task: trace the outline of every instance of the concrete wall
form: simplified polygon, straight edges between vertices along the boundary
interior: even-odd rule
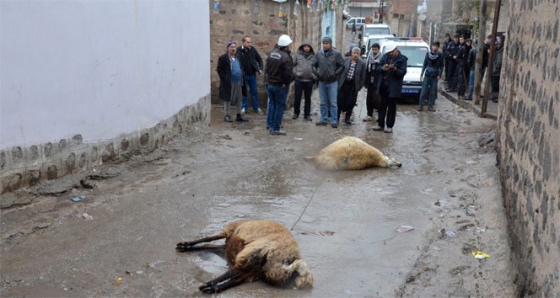
[[[519,272],[518,284],[520,296],[533,295],[537,297],[559,297],[560,293],[560,178],[560,56],[560,23],[558,16],[560,9],[560,1],[525,1],[518,0],[509,2],[504,8],[508,10],[512,20],[507,29],[499,99],[498,134],[499,166],[501,174],[504,202],[510,221],[511,239]]]
[[[188,1],[179,0],[159,1],[144,0],[130,1],[76,1],[6,0],[0,2],[1,24],[0,118],[0,193],[36,183],[44,179],[52,179],[87,169],[104,162],[121,159],[132,154],[153,150],[193,121],[209,121],[210,103],[209,6],[206,0]]]
[[[306,1],[300,1],[299,16],[293,14],[295,8],[294,1],[289,1],[281,4],[270,0],[255,1],[251,0],[232,0],[230,1],[220,1],[220,7],[216,10],[211,8],[211,62],[212,103],[221,105],[222,101],[219,98],[219,78],[216,71],[218,57],[226,52],[226,45],[231,40],[236,40],[240,46],[242,37],[247,36],[251,37],[253,46],[259,53],[265,63],[268,54],[274,47],[280,35],[288,34],[294,42],[291,48],[292,52],[296,51],[304,39],[310,39],[315,51],[320,49],[320,41],[327,25],[331,23],[334,46],[341,50],[345,28],[342,15],[343,5],[336,6],[332,11],[332,23],[326,18],[325,9],[313,7],[307,8]],[[266,110],[267,97],[262,76],[257,76],[260,108]],[[281,18],[278,17],[280,7],[282,7],[285,17]],[[258,3],[258,12],[255,12],[255,3]],[[207,0],[213,6],[214,0]],[[288,97],[292,97],[292,91]]]

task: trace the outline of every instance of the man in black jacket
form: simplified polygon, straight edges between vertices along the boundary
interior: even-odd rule
[[[265,80],[267,83],[267,91],[269,98],[269,111],[267,111],[267,126],[270,130],[270,134],[275,135],[286,135],[286,132],[280,130],[283,116],[285,109],[287,96],[289,89],[289,85],[293,80],[293,62],[290,53],[289,47],[292,42],[291,38],[287,35],[281,35],[278,41],[278,47],[271,52],[266,62],[265,75]]]
[[[429,91],[428,102],[428,111],[435,111],[434,107],[437,90],[437,84],[442,75],[443,67],[443,59],[442,55],[439,51],[440,43],[436,41],[432,43],[430,52],[426,54],[421,72],[420,80],[422,81],[422,90],[419,99],[419,107],[418,111],[423,111],[423,106],[425,98]]]
[[[263,62],[261,57],[256,49],[251,45],[252,43],[251,38],[247,37],[242,37],[242,45],[237,48],[237,55],[242,63],[245,75],[246,84],[250,90],[251,94],[252,105],[254,112],[261,114],[264,112],[259,108],[257,79],[256,74],[262,74]],[[246,93],[243,97],[242,109],[242,113],[248,112],[248,97]]]

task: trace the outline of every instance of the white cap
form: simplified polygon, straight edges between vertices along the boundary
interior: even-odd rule
[[[292,39],[287,35],[286,36],[285,34],[280,36],[278,42],[278,46],[283,47],[285,47],[291,44],[292,43]]]
[[[387,41],[385,45],[385,53],[390,52],[397,48],[397,46],[395,42],[391,41]]]

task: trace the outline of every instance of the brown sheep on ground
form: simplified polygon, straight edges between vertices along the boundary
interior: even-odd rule
[[[279,223],[268,220],[243,220],[230,223],[217,235],[206,237],[195,241],[177,243],[176,250],[182,252],[209,249],[224,249],[229,268],[225,273],[201,285],[198,289],[205,293],[217,293],[246,282],[261,280],[275,286],[286,287],[292,286],[299,289],[313,286],[313,277],[306,263],[302,260],[297,243],[290,231],[284,226]],[[201,245],[196,244],[218,240],[226,238],[225,245],[215,245],[211,244]]]
[[[303,159],[313,161],[317,167],[326,170],[358,170],[373,167],[402,167],[401,163],[384,155],[382,152],[358,138],[348,136],[334,142],[321,150],[318,155]]]

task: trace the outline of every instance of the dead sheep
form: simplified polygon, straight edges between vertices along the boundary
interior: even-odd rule
[[[277,287],[294,287],[298,289],[313,287],[313,277],[306,263],[302,260],[297,242],[289,230],[281,224],[271,220],[242,220],[227,224],[219,234],[188,242],[177,243],[176,250],[182,252],[210,249],[225,249],[225,254],[229,268],[225,273],[203,284],[198,289],[204,293],[217,293],[246,282],[263,281]],[[225,244],[221,245],[213,244],[198,245],[200,244],[225,238]]]
[[[384,155],[382,152],[358,138],[348,136],[334,142],[321,150],[318,155],[310,157],[303,157],[306,160],[314,162],[317,167],[326,170],[358,170],[373,167],[381,167],[385,168],[394,167],[402,167],[401,163]]]

